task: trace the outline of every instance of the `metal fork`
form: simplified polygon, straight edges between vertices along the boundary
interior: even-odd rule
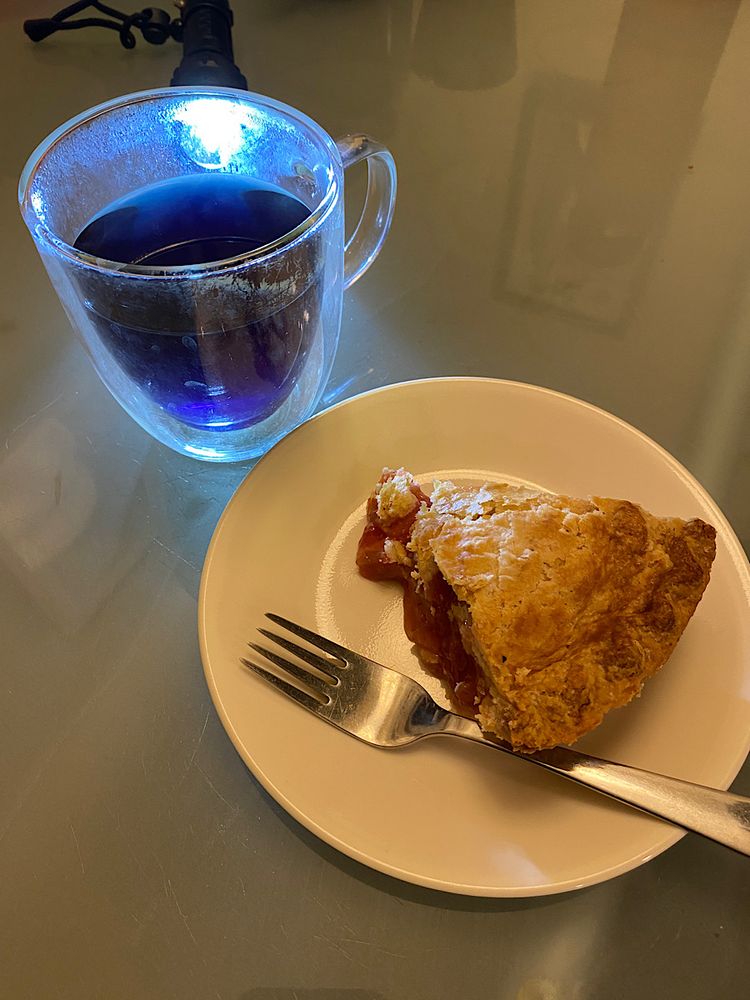
[[[248,644],[278,670],[277,674],[243,657],[245,666],[318,717],[365,742],[383,748],[401,747],[427,736],[450,735],[477,742],[553,772],[610,797],[750,856],[750,799],[730,793],[583,754],[563,747],[523,754],[483,734],[476,722],[442,709],[417,681],[355,652],[277,614],[266,613],[272,622],[323,652],[324,656],[262,627],[258,632],[304,663],[306,667],[256,643]]]

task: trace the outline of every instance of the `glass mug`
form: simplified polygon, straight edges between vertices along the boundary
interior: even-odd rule
[[[271,99],[241,91],[193,87],[160,89],[125,96],[89,110],[61,126],[33,152],[20,178],[19,198],[22,214],[65,310],[106,386],[129,414],[154,437],[175,450],[208,461],[235,461],[259,456],[315,410],[328,379],[339,338],[343,290],[360,277],[376,257],[390,227],[396,195],[396,167],[389,151],[366,135],[348,136],[336,142],[305,114]],[[209,174],[239,175],[297,198],[306,217],[288,232],[250,251],[209,263],[122,263],[99,257],[72,246],[92,220],[135,191],[179,177]],[[352,237],[345,243],[343,193],[344,169],[364,158],[368,165],[368,186],[362,215]],[[210,203],[192,205],[188,218],[211,212]],[[131,224],[126,211],[120,219],[126,241]]]

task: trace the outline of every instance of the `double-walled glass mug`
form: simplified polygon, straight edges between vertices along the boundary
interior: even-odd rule
[[[192,87],[161,89],[125,96],[87,111],[60,127],[34,151],[21,176],[19,195],[22,214],[62,303],[104,383],[127,412],[157,439],[176,450],[208,461],[234,461],[258,456],[314,411],[328,379],[339,337],[343,291],[365,271],[380,250],[393,216],[397,176],[391,153],[364,134],[335,141],[306,115],[271,99],[242,91]],[[345,168],[367,158],[368,186],[362,215],[352,237],[345,243],[343,189]],[[252,240],[237,240],[217,228],[221,219],[235,224],[246,216]],[[159,249],[155,255],[134,250],[139,239]],[[211,260],[205,246],[219,247],[221,259]]]

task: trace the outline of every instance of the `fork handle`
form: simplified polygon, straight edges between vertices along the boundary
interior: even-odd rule
[[[731,793],[591,756],[563,747],[537,751],[532,754],[521,754],[484,736],[476,723],[451,714],[450,720],[442,732],[463,737],[509,754],[516,758],[539,766],[684,829],[701,835],[750,857],[750,799]]]

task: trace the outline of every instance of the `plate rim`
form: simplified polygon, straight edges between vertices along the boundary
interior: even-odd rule
[[[733,528],[716,501],[689,470],[665,448],[644,432],[615,414],[587,401],[551,388],[521,381],[480,376],[440,376],[405,380],[376,387],[343,399],[320,411],[293,429],[272,447],[248,470],[226,503],[213,531],[203,562],[198,595],[198,636],[203,672],[214,707],[233,746],[250,772],[272,798],[299,824],[329,846],[366,867],[404,882],[455,895],[489,898],[529,898],[559,894],[603,883],[635,869],[663,853],[686,836],[688,831],[664,824],[665,834],[657,844],[616,865],[603,868],[586,876],[538,886],[496,886],[459,884],[405,870],[370,855],[325,829],[287,797],[252,759],[233,724],[215,683],[206,638],[206,596],[209,578],[222,533],[232,508],[253,473],[291,438],[335,411],[375,395],[427,384],[479,383],[524,390],[555,398],[585,409],[635,435],[647,446],[655,450],[675,473],[699,494],[715,518],[717,530],[721,529],[738,575],[744,576],[744,593],[750,604],[750,561]],[[726,770],[727,777],[714,787],[725,790],[730,787],[750,753],[750,730],[742,750]]]

